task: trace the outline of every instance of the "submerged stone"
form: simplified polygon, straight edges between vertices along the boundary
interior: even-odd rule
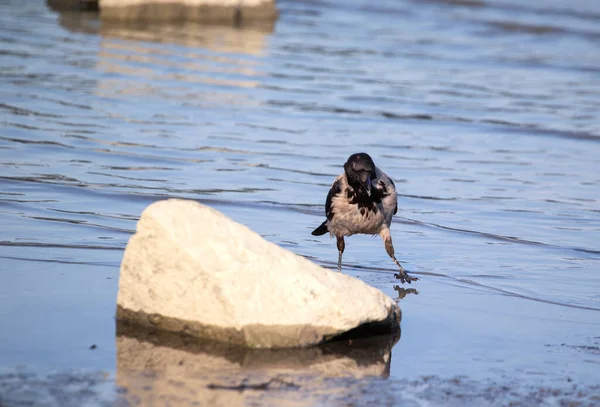
[[[356,328],[364,327],[361,334],[395,330],[400,325],[401,311],[394,301],[378,290],[355,278],[322,268],[306,259],[265,240],[253,231],[209,207],[190,200],[171,199],[154,203],[142,213],[135,235],[128,242],[121,267],[117,305],[117,318],[168,331],[252,347],[278,348],[315,345]]]

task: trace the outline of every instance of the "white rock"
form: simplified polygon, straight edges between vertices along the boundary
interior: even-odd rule
[[[350,276],[327,270],[264,239],[244,226],[233,221],[216,210],[193,201],[172,199],[153,203],[143,213],[138,223],[136,233],[128,243],[122,264],[119,285],[117,317],[167,330],[254,347],[288,347],[313,345],[365,324],[374,323],[392,330],[399,325],[401,313],[394,301],[378,290]]]

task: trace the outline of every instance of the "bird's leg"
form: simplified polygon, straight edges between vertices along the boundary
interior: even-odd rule
[[[388,228],[381,232],[381,236],[384,241],[385,248],[387,253],[393,260],[399,269],[399,273],[396,273],[395,276],[398,280],[399,278],[402,283],[408,282],[410,284],[414,281],[418,280],[418,278],[409,276],[395,257],[393,244],[390,232]]]
[[[337,247],[339,252],[338,263],[338,272],[341,272],[342,260],[342,255],[344,251],[345,247],[345,243],[344,238],[343,236],[336,236],[337,242]]]

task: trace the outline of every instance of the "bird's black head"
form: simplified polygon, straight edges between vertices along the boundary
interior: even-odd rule
[[[371,180],[376,177],[375,165],[371,157],[365,153],[357,153],[350,156],[344,166],[345,173],[349,184],[357,191],[370,196],[371,192]]]

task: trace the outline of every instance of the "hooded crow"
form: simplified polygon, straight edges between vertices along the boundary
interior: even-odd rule
[[[339,252],[338,263],[338,272],[341,271],[342,257],[345,247],[344,237],[356,234],[378,234],[382,237],[387,254],[391,257],[400,270],[395,276],[403,283],[415,281],[419,278],[409,276],[395,257],[390,230],[392,217],[397,211],[397,196],[394,183],[388,176],[375,165],[371,157],[365,153],[358,153],[350,156],[344,166],[344,173],[337,177],[328,193],[325,205],[326,220],[312,232],[312,235],[321,236],[328,232],[337,239],[337,247]]]

